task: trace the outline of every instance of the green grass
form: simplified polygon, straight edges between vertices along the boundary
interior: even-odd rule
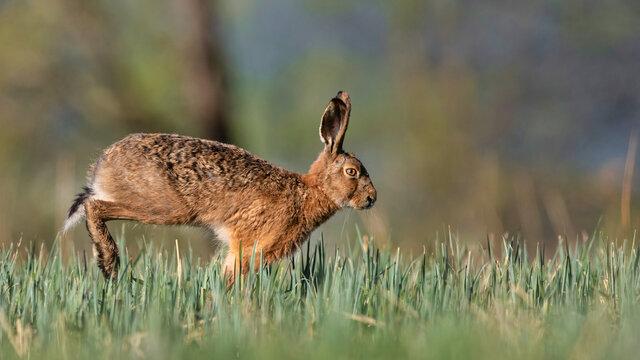
[[[570,247],[563,243],[551,258],[538,251],[532,255],[514,238],[470,252],[454,235],[433,244],[433,250],[412,258],[400,250],[382,250],[361,241],[345,250],[306,245],[296,256],[242,277],[230,291],[226,291],[219,262],[202,262],[185,248],[157,249],[149,245],[133,260],[123,251],[120,279],[114,283],[103,281],[93,260],[77,252],[74,258],[63,259],[55,246],[45,255],[41,250],[10,247],[3,249],[0,261],[0,358],[61,359],[88,358],[93,359],[134,358],[168,359],[211,358],[293,358],[297,359],[486,358],[548,359],[635,358],[640,350],[640,304],[639,253],[635,241],[610,242],[601,232]]]

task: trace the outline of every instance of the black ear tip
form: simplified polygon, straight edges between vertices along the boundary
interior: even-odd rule
[[[336,99],[341,101],[346,105],[350,105],[350,98],[347,92],[345,91],[340,90],[337,94],[334,99]]]

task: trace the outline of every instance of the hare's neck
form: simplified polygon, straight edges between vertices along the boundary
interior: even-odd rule
[[[307,174],[302,176],[303,183],[306,185],[303,206],[301,213],[303,217],[303,223],[309,232],[310,232],[330,218],[339,208],[319,187],[312,175]]]

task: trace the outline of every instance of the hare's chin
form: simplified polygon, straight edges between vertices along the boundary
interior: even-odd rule
[[[374,205],[375,204],[375,200],[370,200],[366,201],[362,204],[358,204],[357,206],[354,206],[352,207],[358,210],[367,210],[371,209]]]
[[[363,204],[349,204],[348,206],[356,210],[367,210],[372,208],[373,207],[373,203],[367,203]]]

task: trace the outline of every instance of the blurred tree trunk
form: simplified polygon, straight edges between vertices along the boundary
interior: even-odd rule
[[[183,93],[187,107],[188,118],[197,122],[205,137],[225,142],[229,140],[227,109],[226,79],[223,58],[222,39],[214,30],[216,15],[216,2],[207,0],[179,0],[169,7],[173,12],[172,32],[177,43],[172,46],[179,60],[179,86]],[[120,59],[123,55],[118,50],[118,32],[116,28],[120,26],[99,3],[86,2],[79,0],[68,0],[66,10],[68,23],[73,32],[81,42],[94,72],[117,105],[118,111],[112,115],[113,120],[125,125],[130,131],[168,131],[157,122],[158,114],[152,110],[141,107],[132,88],[131,81],[127,76],[126,66]]]
[[[182,58],[182,82],[189,111],[192,118],[196,119],[208,138],[225,142],[229,140],[228,121],[228,112],[226,79],[224,74],[222,42],[219,35],[214,32],[216,9],[213,1],[205,0],[184,0],[175,2],[179,19],[180,42],[179,47]]]

